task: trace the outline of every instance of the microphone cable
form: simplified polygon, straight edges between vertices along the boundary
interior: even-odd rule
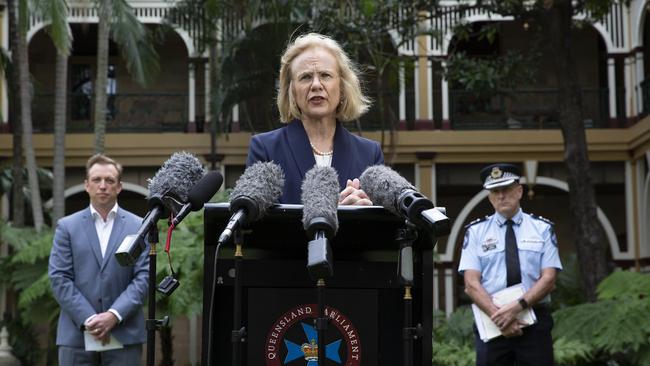
[[[222,242],[218,242],[214,252],[213,275],[211,288],[211,292],[209,304],[208,329],[208,335],[206,365],[212,365],[212,345],[213,323],[213,318],[215,299],[216,286],[217,282],[218,266],[218,255]]]

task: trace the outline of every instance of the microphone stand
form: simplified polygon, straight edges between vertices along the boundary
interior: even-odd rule
[[[155,366],[155,349],[156,315],[155,300],[156,278],[156,264],[157,252],[156,247],[159,241],[159,233],[156,225],[154,225],[148,234],[148,239],[150,244],[149,259],[148,297],[148,317],[146,321],[147,337],[147,353],[146,362],[147,366]]]
[[[245,326],[242,325],[242,284],[241,273],[243,257],[242,247],[243,245],[243,233],[241,229],[237,228],[234,233],[235,252],[234,257],[235,272],[234,283],[233,320],[233,329],[231,334],[232,350],[232,366],[238,366],[242,365],[242,345],[246,340],[246,336],[247,334]]]
[[[418,235],[415,225],[406,219],[405,227],[399,230],[396,240],[400,247],[398,263],[398,273],[399,279],[404,285],[404,290],[403,301],[404,311],[403,330],[402,334],[403,340],[403,366],[409,366],[413,365],[413,341],[417,339],[422,331],[420,325],[413,327],[412,302],[412,295],[411,291],[413,283],[413,242],[417,239]]]
[[[325,277],[333,275],[332,252],[329,241],[326,221],[320,218],[315,218],[311,224],[311,228],[315,230],[314,239],[308,243],[308,272],[311,278],[317,280],[318,315],[315,322],[317,333],[318,361],[318,365],[324,365],[325,359],[325,336],[328,326],[329,319],[325,313]]]

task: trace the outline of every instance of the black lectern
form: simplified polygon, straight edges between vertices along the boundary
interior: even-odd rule
[[[398,279],[399,232],[405,225],[404,220],[377,206],[369,207],[346,206],[338,208],[339,230],[332,242],[334,275],[327,280],[325,313],[330,319],[325,340],[326,365],[367,366],[401,366],[404,344],[404,326],[403,285]],[[250,225],[243,235],[243,261],[240,266],[242,290],[241,315],[247,333],[241,351],[243,365],[254,366],[317,365],[316,331],[313,320],[317,313],[317,289],[307,272],[306,261],[308,239],[302,227],[302,205],[277,205],[272,207],[263,219]],[[205,241],[202,364],[207,366],[207,351],[211,349],[212,365],[232,365],[231,333],[233,329],[234,273],[233,246],[222,247],[218,258],[214,307],[210,309],[215,249],[219,235],[226,225],[231,215],[228,204],[205,204]],[[413,246],[412,320],[414,325],[421,325],[421,331],[413,344],[413,365],[430,365],[432,357],[433,274],[433,248],[436,240],[431,233],[420,232]],[[208,336],[208,322],[211,317],[213,334]]]

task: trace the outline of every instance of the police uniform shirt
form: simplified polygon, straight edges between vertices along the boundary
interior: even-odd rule
[[[506,218],[497,213],[477,222],[469,224],[466,230],[460,262],[458,271],[462,274],[466,270],[475,270],[481,272],[481,284],[487,293],[491,294],[507,287],[507,278],[505,252]],[[540,217],[525,213],[520,209],[512,218],[514,223],[513,228],[516,236],[523,287],[528,291],[541,276],[542,268],[555,268],[561,271],[562,267],[559,257],[556,237],[554,233],[552,223]],[[551,297],[547,296],[539,302],[549,302]]]

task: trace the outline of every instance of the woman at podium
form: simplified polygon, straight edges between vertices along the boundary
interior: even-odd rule
[[[373,205],[357,179],[368,166],[383,164],[384,160],[381,148],[378,142],[353,135],[342,124],[357,119],[369,109],[370,101],[361,91],[358,69],[335,40],[317,33],[310,33],[296,38],[286,49],[281,58],[277,103],[281,121],[287,125],[278,129],[252,136],[246,163],[248,167],[258,161],[273,161],[281,166],[285,175],[285,183],[280,203],[298,204],[301,200],[301,185],[306,173],[315,165],[333,167],[338,173],[340,189],[339,205]]]

